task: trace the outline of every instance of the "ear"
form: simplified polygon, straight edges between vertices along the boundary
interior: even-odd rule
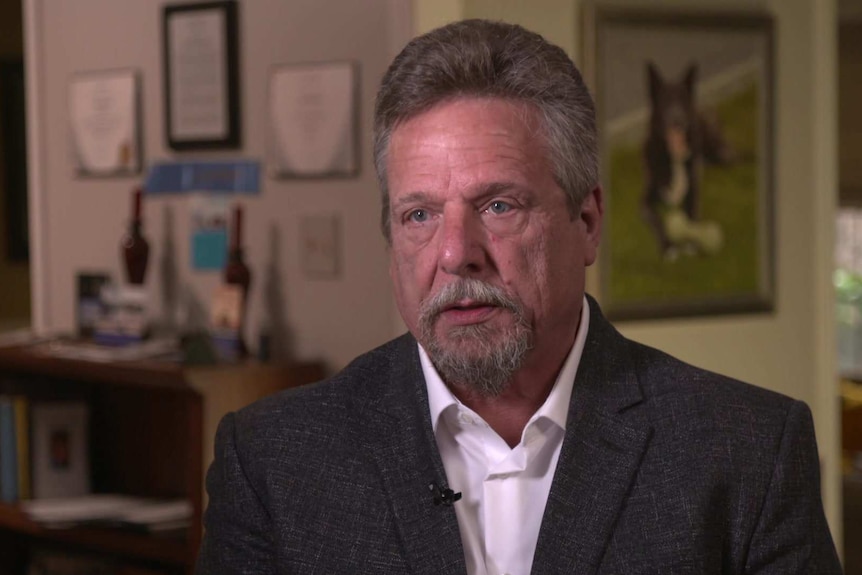
[[[592,265],[596,259],[601,236],[604,209],[603,200],[603,191],[600,185],[594,188],[585,198],[581,206],[580,219],[584,226],[585,235],[584,240],[585,244],[584,255],[586,266]]]
[[[647,64],[648,88],[650,98],[653,103],[657,102],[664,84],[663,78],[655,65],[652,61],[648,61]]]
[[[694,63],[689,66],[685,72],[683,80],[683,85],[685,86],[686,90],[690,97],[693,97],[698,75],[698,70],[697,65]]]

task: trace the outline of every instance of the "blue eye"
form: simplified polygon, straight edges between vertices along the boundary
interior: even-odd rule
[[[488,211],[494,214],[501,214],[509,211],[512,207],[507,203],[499,200],[491,203],[488,208]]]
[[[428,212],[423,209],[418,209],[411,211],[408,215],[408,220],[417,223],[422,223],[428,221]]]

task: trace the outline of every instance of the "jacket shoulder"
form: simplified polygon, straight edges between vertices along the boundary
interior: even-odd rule
[[[772,435],[780,435],[789,412],[795,408],[809,411],[804,403],[779,393],[701,368],[693,366],[656,349],[634,342],[630,342],[637,367],[638,378],[647,404],[651,406],[655,417],[666,423],[705,430],[755,430]]]
[[[237,433],[295,428],[300,429],[318,429],[334,422],[343,424],[353,411],[351,406],[356,398],[375,397],[388,382],[393,364],[399,361],[403,362],[405,354],[415,352],[415,342],[409,334],[390,341],[356,358],[347,366],[335,375],[315,383],[281,391],[261,399],[237,411],[236,416]]]

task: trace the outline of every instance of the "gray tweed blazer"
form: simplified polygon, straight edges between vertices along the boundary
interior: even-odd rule
[[[810,410],[801,402],[684,364],[660,352],[625,339],[605,319],[591,298],[591,323],[570,406],[566,435],[543,518],[532,574],[841,574],[841,570],[822,509],[818,461]],[[217,434],[215,460],[206,477],[210,501],[205,517],[206,532],[196,568],[199,574],[464,574],[465,564],[454,507],[433,505],[429,482],[445,482],[445,473],[433,436],[425,386],[414,339],[407,334],[358,358],[339,374],[322,383],[272,396],[224,418]]]

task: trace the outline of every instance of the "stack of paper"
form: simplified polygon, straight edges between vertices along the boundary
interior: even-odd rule
[[[32,520],[54,528],[70,527],[85,524],[133,527],[153,531],[181,528],[189,525],[192,514],[192,504],[187,500],[172,500],[168,501],[117,495],[91,495],[82,497],[42,499],[22,502],[21,507]]]

